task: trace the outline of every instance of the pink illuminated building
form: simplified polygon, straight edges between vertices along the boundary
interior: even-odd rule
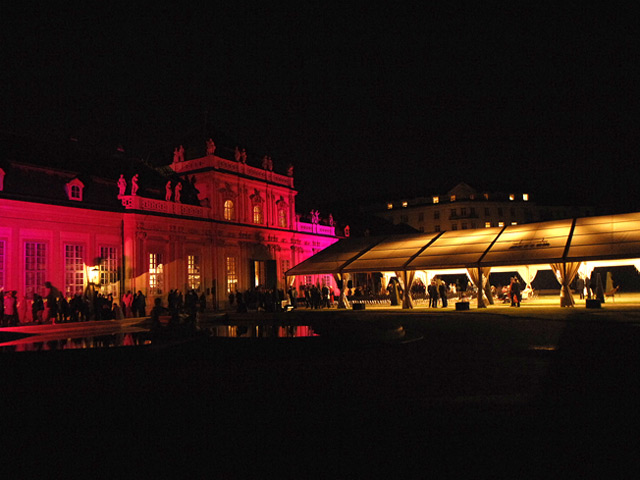
[[[122,150],[105,159],[89,159],[86,152],[74,145],[64,149],[63,159],[53,158],[61,168],[47,166],[47,155],[30,153],[23,157],[7,151],[0,159],[0,290],[16,290],[23,310],[22,318],[30,316],[29,302],[35,292],[43,294],[48,280],[68,297],[91,286],[118,299],[128,291],[143,291],[149,307],[159,295],[165,300],[170,289],[179,289],[184,293],[192,288],[207,295],[207,303],[221,308],[227,305],[229,294],[259,286],[286,289],[284,272],[338,240],[334,227],[315,217],[310,223],[302,222],[295,212],[296,194],[292,167],[286,176],[275,172],[270,157],[262,167],[249,166],[243,153],[230,160],[219,155],[210,139],[202,148],[204,156],[187,160],[182,145],[174,151],[173,164],[154,169],[143,161],[124,158]],[[333,283],[331,276],[296,278],[294,283]]]

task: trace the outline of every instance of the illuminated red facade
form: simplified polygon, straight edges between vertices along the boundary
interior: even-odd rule
[[[24,312],[29,316],[28,304],[33,292],[44,293],[44,283],[48,280],[69,296],[82,291],[92,282],[104,293],[113,293],[116,299],[128,291],[142,291],[147,297],[148,306],[156,296],[165,297],[171,288],[186,291],[193,288],[206,294],[209,305],[225,306],[230,293],[258,286],[286,289],[284,271],[338,240],[333,225],[323,224],[317,216],[310,223],[302,222],[295,212],[295,191],[292,167],[286,175],[275,173],[268,156],[261,168],[248,165],[244,155],[230,161],[215,154],[215,147],[208,146],[206,156],[184,161],[184,154],[176,150],[173,163],[164,169],[139,168],[134,187],[133,170],[120,176],[100,177],[8,159],[0,166],[0,290],[16,290]],[[332,282],[331,278],[314,278],[296,279],[296,284],[311,282]]]

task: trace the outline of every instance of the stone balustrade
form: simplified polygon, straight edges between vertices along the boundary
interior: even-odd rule
[[[226,159],[216,156],[206,156],[200,158],[189,160],[182,162],[173,163],[169,166],[178,174],[185,174],[194,171],[209,168],[220,169],[277,184],[293,188],[293,177],[276,173],[272,171],[254,167],[247,164]]]
[[[166,201],[157,199],[152,199],[134,195],[122,195],[118,197],[121,201],[126,210],[139,210],[181,216],[185,216],[197,218],[214,218],[213,211],[209,208]],[[331,236],[335,236],[335,227],[312,223],[307,223],[298,221],[296,224],[296,231],[303,233],[307,233]]]

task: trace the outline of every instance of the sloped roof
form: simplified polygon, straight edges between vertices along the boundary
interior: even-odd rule
[[[325,273],[418,270],[442,270],[475,267],[490,267],[545,264],[567,261],[591,261],[633,259],[640,258],[640,212],[632,213],[551,221],[484,229],[449,231],[437,233],[371,237],[354,239],[343,239],[288,271],[286,275],[297,275]]]

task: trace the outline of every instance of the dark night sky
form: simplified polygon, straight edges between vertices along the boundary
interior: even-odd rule
[[[272,155],[276,170],[283,173],[288,162],[295,164],[300,209],[341,199],[351,203],[444,192],[462,180],[476,187],[529,191],[533,200],[598,204],[626,210],[640,210],[638,121],[639,50],[637,17],[631,12],[586,6],[581,2],[538,2],[527,8],[508,6],[494,10],[456,6],[451,2],[413,4],[331,8],[319,1],[293,7],[256,6],[255,2],[199,8],[184,4],[179,8],[110,8],[81,10],[50,6],[48,11],[3,6],[0,16],[0,129],[43,138],[76,137],[81,141],[110,147],[121,143],[127,152],[160,163],[169,163],[176,144],[204,150],[204,140],[211,135],[219,146],[244,146],[251,156]]]

